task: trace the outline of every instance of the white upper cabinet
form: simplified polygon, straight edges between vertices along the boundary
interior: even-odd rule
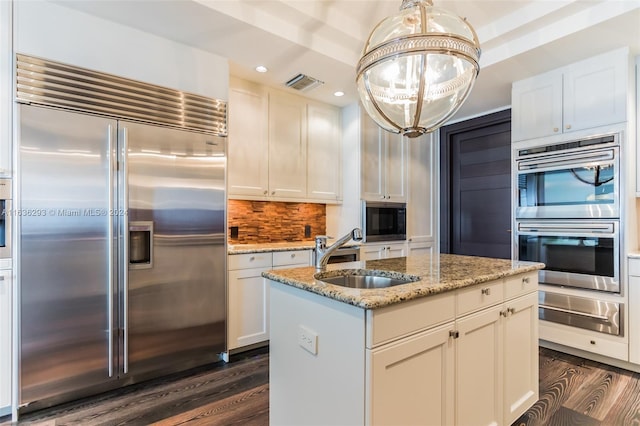
[[[636,61],[635,67],[636,99],[636,138],[638,142],[638,145],[640,145],[640,56],[636,56]],[[636,169],[636,197],[640,197],[640,169]],[[637,157],[636,168],[640,161],[640,149],[636,148],[636,153]]]
[[[308,129],[307,152],[307,198],[336,202],[342,198],[341,154],[342,148],[341,135],[339,130],[341,126],[340,113],[339,108],[327,105],[310,102],[307,106],[307,123]]]
[[[340,110],[330,105],[309,101],[302,97],[290,94],[236,78],[231,78],[229,92],[228,196],[233,199],[335,203],[341,202],[341,190],[342,184]]]
[[[382,130],[362,109],[361,116],[361,139],[362,159],[361,196],[363,200],[373,201],[406,202],[407,198],[407,138]]]
[[[409,146],[408,169],[409,178],[408,183],[407,224],[407,237],[410,246],[415,243],[435,242],[438,201],[437,196],[438,168],[434,162],[436,158],[436,149],[438,141],[438,132],[433,132],[408,141]],[[422,244],[420,248],[426,248]]]
[[[622,48],[581,61],[546,73],[513,83],[512,90],[512,141],[518,141],[532,139],[619,123],[627,121],[626,108],[628,81],[628,59],[629,53],[627,48]]]
[[[306,165],[307,157],[305,103],[302,98],[281,93],[271,93],[269,95],[269,195],[277,197],[302,199],[306,197]]]
[[[267,196],[269,187],[268,136],[268,97],[264,88],[259,85],[240,80],[232,80],[232,85],[229,90],[229,109],[228,126],[229,130],[228,145],[228,189],[230,194],[256,196]]]
[[[11,156],[12,130],[12,108],[13,104],[12,87],[13,76],[12,39],[12,23],[11,14],[12,2],[6,1],[0,3],[0,177],[12,177]]]

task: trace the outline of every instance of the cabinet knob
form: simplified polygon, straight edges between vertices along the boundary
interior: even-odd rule
[[[255,257],[251,256],[249,259],[249,261],[254,261],[255,259]]]
[[[296,255],[295,254],[291,254],[291,258],[295,258]]]
[[[523,277],[522,279],[522,283],[524,284],[528,284],[530,281],[529,277]]]
[[[490,295],[490,288],[485,288],[481,289],[481,294],[484,295],[488,295],[486,296]]]
[[[515,314],[516,310],[515,312],[515,308],[508,308],[507,311],[507,313],[512,315]]]
[[[508,313],[506,310],[504,311],[500,311],[499,314],[501,316],[507,317]]]
[[[559,128],[558,127],[554,127],[553,130],[554,132],[558,132],[559,130]]]
[[[266,190],[262,193],[265,195],[269,194],[268,193],[268,191]]]
[[[590,340],[590,344],[592,345],[596,345],[596,341],[594,340]]]
[[[386,198],[383,194],[381,197],[380,195],[380,199],[385,199]]]
[[[571,129],[571,125],[569,124],[564,127],[567,129]]]
[[[277,192],[273,191],[272,190],[271,195],[275,195],[275,193]]]

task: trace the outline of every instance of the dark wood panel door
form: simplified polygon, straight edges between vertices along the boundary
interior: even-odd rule
[[[504,258],[511,258],[511,134],[510,111],[508,110],[445,127],[441,132],[441,183],[442,208],[441,251],[447,253]]]

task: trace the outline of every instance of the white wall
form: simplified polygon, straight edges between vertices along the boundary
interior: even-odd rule
[[[356,103],[342,108],[342,150],[343,201],[342,205],[326,205],[326,229],[327,235],[337,238],[348,233],[355,227],[361,227],[360,178],[360,112],[358,104]]]
[[[16,52],[70,64],[175,89],[218,99],[228,100],[228,60],[222,57],[78,11],[42,0],[22,0],[14,2],[14,32]]]

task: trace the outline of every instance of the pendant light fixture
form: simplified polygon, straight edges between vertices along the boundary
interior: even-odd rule
[[[374,28],[365,45],[362,56],[357,65],[356,80],[359,96],[366,111],[378,125],[388,131],[414,137],[437,129],[457,111],[469,95],[479,71],[480,45],[475,31],[466,20],[450,12],[433,6],[432,0],[403,0],[398,14],[386,18]]]

